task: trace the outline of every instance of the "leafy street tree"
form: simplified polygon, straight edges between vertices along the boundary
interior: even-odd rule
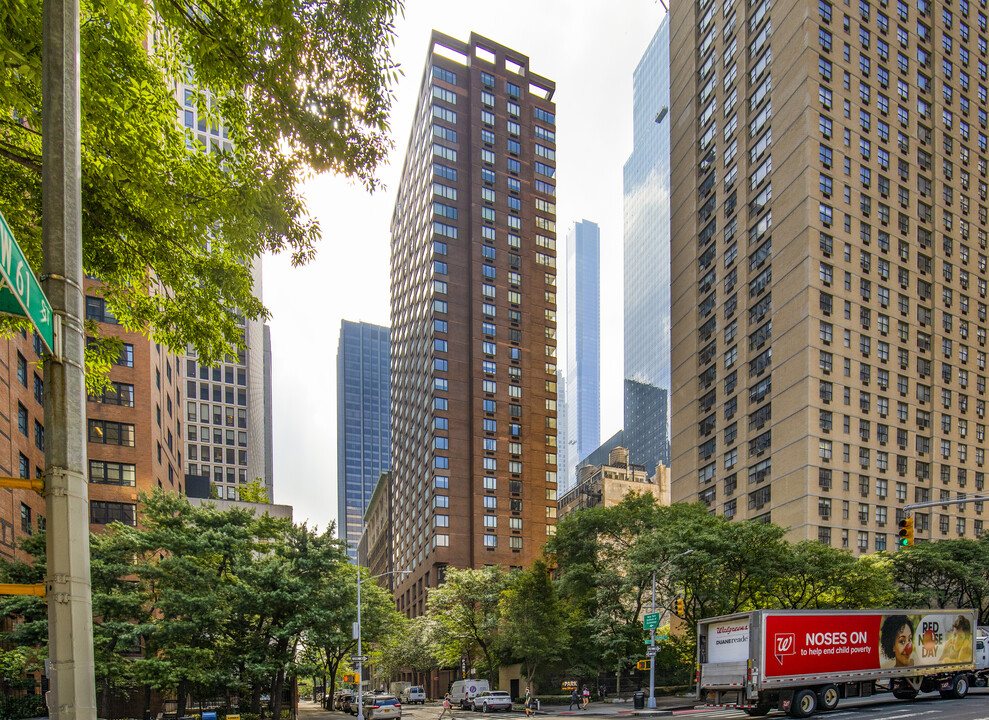
[[[348,562],[337,566],[326,578],[326,590],[315,602],[309,613],[311,620],[302,640],[308,660],[330,684],[326,694],[331,698],[335,690],[337,677],[348,657],[356,652],[357,642],[352,636],[352,628],[357,619],[357,568]],[[374,581],[368,581],[369,573],[365,566],[359,569],[364,580],[361,587],[361,618],[362,640],[366,647],[386,637],[400,622],[390,594]]]
[[[388,114],[396,68],[389,51],[400,0],[368,0],[358,3],[327,3],[314,0],[277,0],[274,4],[235,0],[204,3],[131,0],[81,0],[81,107],[84,264],[86,273],[100,279],[110,310],[125,326],[144,331],[173,349],[192,344],[206,365],[222,358],[238,340],[237,313],[255,318],[266,313],[251,291],[251,266],[265,252],[290,252],[296,265],[312,259],[320,230],[307,214],[297,186],[307,173],[327,171],[345,174],[375,188],[375,170],[388,151]],[[0,207],[35,269],[41,266],[41,0],[24,0],[7,5],[0,15]],[[186,97],[174,97],[174,82],[187,79],[196,89]]]
[[[900,590],[896,602],[906,606],[941,608],[973,608],[977,610],[979,625],[989,625],[989,536],[983,534],[978,540],[964,539],[949,539],[926,543],[898,550],[891,558],[891,572]]]
[[[487,676],[492,687],[495,687],[498,667],[496,653],[499,629],[499,614],[498,605],[501,593],[508,583],[508,576],[500,567],[485,567],[480,569],[448,570],[444,584],[431,590],[427,598],[428,611],[436,621],[436,654],[445,667],[459,665],[461,658],[466,658],[472,669],[479,665],[478,674]]]
[[[430,615],[421,615],[409,620],[400,615],[399,621],[388,636],[378,643],[378,649],[375,654],[376,672],[386,677],[396,677],[405,669],[411,670],[414,674],[417,684],[427,686],[427,673],[440,665],[434,651],[435,641],[436,623]]]
[[[546,553],[551,563],[557,567],[560,596],[564,606],[571,639],[569,657],[579,659],[573,669],[580,675],[595,675],[602,669],[615,672],[617,677],[637,660],[641,652],[644,635],[640,618],[644,606],[646,590],[656,565],[648,558],[644,560],[634,552],[643,535],[655,526],[660,509],[653,496],[630,493],[623,502],[611,507],[589,508],[569,516],[558,524],[556,534],[547,544]]]
[[[530,569],[511,573],[507,587],[502,591],[499,606],[501,617],[501,646],[504,652],[511,660],[520,662],[526,685],[533,688],[537,673],[553,665],[564,656],[567,646],[567,631],[560,603],[546,563],[542,560],[537,560]]]

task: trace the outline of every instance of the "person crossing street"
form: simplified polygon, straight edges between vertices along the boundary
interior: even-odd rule
[[[450,700],[450,696],[448,692],[444,697],[442,704],[443,709],[440,716],[439,716],[438,720],[442,720],[445,716],[449,715],[450,720],[456,720],[452,712],[452,704]]]

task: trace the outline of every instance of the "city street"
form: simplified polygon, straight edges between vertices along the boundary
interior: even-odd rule
[[[924,696],[912,702],[898,701],[887,695],[881,695],[870,699],[842,701],[835,712],[818,714],[823,717],[869,720],[912,720],[916,718],[926,720],[989,720],[989,689],[972,689],[967,698],[962,700],[943,700],[936,694]],[[591,703],[587,711],[568,711],[566,706],[550,706],[539,712],[538,717],[551,717],[576,716],[620,718],[626,717],[679,716],[701,719],[717,719],[732,720],[750,717],[742,711],[729,709],[706,709],[702,708],[649,711],[634,711],[630,704],[613,704]],[[300,720],[344,720],[354,717],[341,712],[325,712],[312,703],[299,702]],[[440,703],[432,702],[422,706],[403,706],[403,720],[437,720],[441,711]],[[481,717],[479,713],[455,711],[454,717],[458,720],[473,720]],[[513,711],[497,714],[506,720],[515,720],[526,717],[524,711]],[[771,712],[766,718],[788,717],[784,712]],[[690,699],[681,699],[680,705],[690,705]]]

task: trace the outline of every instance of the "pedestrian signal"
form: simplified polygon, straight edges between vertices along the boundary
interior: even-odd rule
[[[898,545],[902,547],[907,547],[914,546],[914,518],[910,517],[907,517],[899,520]]]
[[[649,670],[651,667],[651,659],[641,660],[637,662],[637,670]]]
[[[677,598],[676,603],[676,614],[681,617],[684,617],[685,613],[685,606],[683,598]]]

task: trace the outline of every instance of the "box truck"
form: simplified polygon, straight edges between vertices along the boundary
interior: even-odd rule
[[[833,710],[842,698],[865,697],[886,691],[901,699],[912,699],[922,692],[940,691],[942,698],[963,698],[971,685],[984,685],[989,674],[984,628],[977,628],[975,610],[758,610],[702,620],[698,623],[697,699],[712,706],[741,708],[752,716],[762,716],[777,708],[795,717],[809,717],[819,710]]]

